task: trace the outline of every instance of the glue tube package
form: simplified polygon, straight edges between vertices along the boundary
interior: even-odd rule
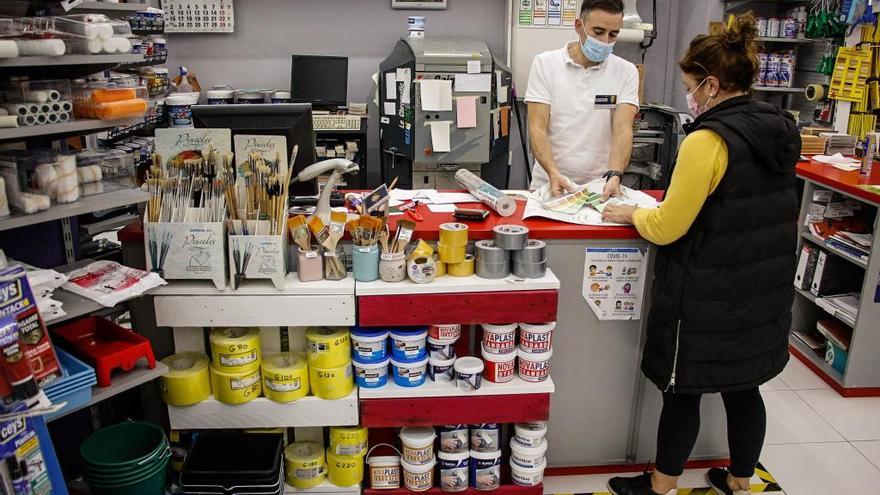
[[[69,280],[62,288],[74,293],[97,302],[107,307],[112,307],[123,301],[138,297],[153,288],[167,284],[158,274],[132,268],[111,261],[101,260],[90,264],[83,268],[74,271],[68,274]]]

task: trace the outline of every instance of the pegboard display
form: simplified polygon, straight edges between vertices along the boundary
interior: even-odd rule
[[[165,15],[165,31],[169,33],[234,33],[234,17],[233,0],[161,0]]]

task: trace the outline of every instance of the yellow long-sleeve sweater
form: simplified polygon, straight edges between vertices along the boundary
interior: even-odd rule
[[[682,143],[676,164],[665,199],[657,209],[637,209],[633,215],[633,224],[644,238],[657,245],[666,245],[674,242],[686,234],[697,217],[709,195],[713,193],[726,172],[728,164],[728,152],[726,144],[720,136],[713,131],[703,129],[690,134]]]

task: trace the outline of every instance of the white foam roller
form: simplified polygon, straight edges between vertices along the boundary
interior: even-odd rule
[[[37,121],[36,120],[36,116],[32,114],[27,114],[27,115],[19,117],[19,124],[22,126],[32,126],[36,125]]]
[[[102,48],[102,52],[108,54],[116,53],[117,49],[117,45],[114,38],[101,38]]]
[[[37,188],[40,193],[51,197],[55,197],[58,183],[58,174],[54,164],[48,163],[38,165],[35,169],[36,183]]]
[[[102,180],[102,171],[100,167],[96,165],[89,165],[91,166],[77,167],[78,181],[81,185],[82,184],[98,182]]]
[[[19,127],[18,118],[17,116],[4,115],[0,117],[0,128],[10,128]]]
[[[51,105],[47,103],[44,103],[40,105],[39,109],[39,113],[49,113],[53,111]]]
[[[37,113],[36,115],[35,113],[36,123],[38,125],[44,125],[48,123],[48,118],[47,114],[43,113]]]
[[[112,24],[106,23],[96,23],[95,26],[97,26],[97,33],[98,37],[106,38],[107,37],[112,37],[114,33]]]
[[[14,58],[19,56],[19,51],[18,46],[15,41],[11,40],[0,40],[0,58]]]
[[[47,114],[47,119],[49,124],[54,124],[59,122],[59,118],[57,113],[53,112],[51,112]]]
[[[49,96],[49,100],[55,102],[59,101],[61,97],[61,95],[59,91],[55,90],[49,90],[47,92]]]
[[[20,116],[25,116],[32,113],[29,105],[21,104],[8,104],[4,107],[8,112],[8,113]]]
[[[66,46],[63,40],[57,39],[43,39],[39,40],[16,40],[20,56],[63,56],[66,52]]]
[[[132,48],[131,42],[128,39],[120,37],[115,37],[117,48],[117,52],[127,54],[131,52]]]
[[[8,201],[5,188],[5,179],[2,177],[0,177],[0,216],[8,216],[10,213]]]
[[[62,111],[62,106],[60,102],[55,101],[55,102],[50,103],[50,105],[51,111],[56,113]]]
[[[62,101],[61,103],[63,112],[68,112],[68,113],[72,111],[73,107],[71,102],[69,101]]]
[[[30,214],[50,208],[51,202],[49,196],[31,193],[20,193],[18,198],[20,203],[15,206],[25,212],[23,213]]]
[[[24,99],[26,102],[43,103],[48,102],[49,98],[48,92],[44,91],[30,91],[24,93]]]
[[[92,183],[86,183],[80,185],[81,193],[82,196],[87,196],[102,193],[104,192],[104,182],[94,182]]]
[[[0,116],[5,116],[10,115],[10,112],[4,107],[0,107]]]
[[[61,158],[56,167],[58,173],[57,194],[57,201],[61,203],[67,203],[75,201],[79,199],[78,178],[76,168],[76,160],[74,155],[66,155]]]
[[[69,53],[82,54],[100,54],[103,48],[103,44],[101,40],[97,38],[82,38],[78,39],[66,40],[67,46]]]
[[[59,122],[62,123],[68,122],[70,119],[70,114],[67,112],[59,112],[58,114],[59,118]]]

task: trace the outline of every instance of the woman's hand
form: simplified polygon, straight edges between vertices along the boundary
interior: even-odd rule
[[[603,221],[607,222],[623,224],[632,224],[633,222],[632,218],[634,213],[637,209],[637,207],[628,205],[616,205],[610,204],[605,207],[602,217]]]

